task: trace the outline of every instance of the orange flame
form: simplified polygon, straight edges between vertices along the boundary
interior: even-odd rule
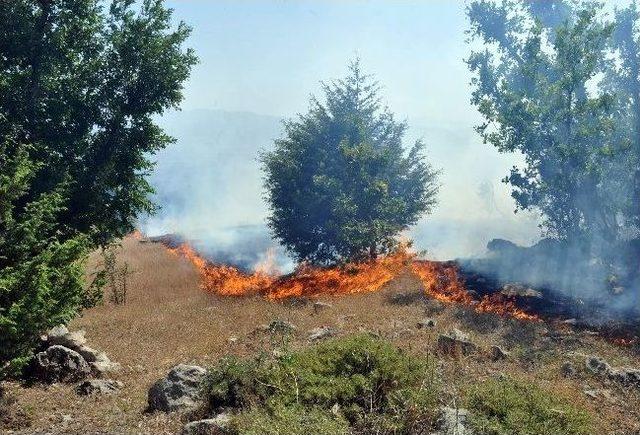
[[[465,287],[463,281],[459,276],[457,268],[454,263],[441,263],[426,261],[414,261],[412,267],[413,271],[421,280],[425,287],[425,292],[430,296],[443,302],[454,302],[474,306],[475,311],[513,317],[522,320],[529,320],[533,321],[540,320],[538,316],[529,313],[517,307],[513,297],[506,296],[500,293],[496,293],[483,296],[479,302],[475,300]]]
[[[447,263],[413,260],[413,255],[403,248],[396,253],[367,262],[347,264],[339,267],[323,268],[302,265],[292,274],[279,277],[275,266],[274,251],[268,251],[263,262],[258,265],[254,273],[245,273],[232,266],[210,263],[202,257],[189,245],[185,243],[175,248],[166,248],[172,253],[187,258],[200,272],[202,282],[201,286],[204,290],[227,296],[242,296],[254,294],[261,294],[272,301],[293,297],[314,297],[320,295],[338,295],[373,292],[377,291],[393,279],[410,264],[412,270],[424,284],[426,294],[442,302],[457,303],[473,306],[476,311],[514,317],[523,320],[539,320],[538,316],[528,313],[517,306],[513,297],[497,293],[484,296],[478,301],[467,291],[454,263]]]

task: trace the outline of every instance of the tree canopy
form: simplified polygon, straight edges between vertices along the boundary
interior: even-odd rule
[[[271,212],[268,222],[275,237],[299,260],[323,265],[349,260],[359,260],[388,252],[395,247],[397,235],[414,223],[435,205],[437,192],[436,173],[424,158],[422,142],[416,142],[406,151],[402,142],[407,127],[406,123],[396,121],[392,113],[380,103],[378,84],[362,72],[359,61],[350,63],[350,73],[346,78],[323,85],[325,102],[311,97],[309,112],[284,123],[285,136],[275,141],[275,149],[262,155],[266,193]]]

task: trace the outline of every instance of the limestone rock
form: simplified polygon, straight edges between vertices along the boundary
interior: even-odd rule
[[[269,332],[274,333],[289,333],[293,332],[296,328],[292,323],[282,320],[278,319],[271,322],[268,326]]]
[[[200,390],[201,384],[206,374],[206,370],[202,367],[189,365],[180,364],[172,368],[166,377],[159,380],[151,387],[148,393],[148,404],[150,410],[157,410],[168,412],[191,409],[197,406],[200,399]]]
[[[76,351],[81,347],[86,344],[85,332],[84,330],[80,330],[72,332],[67,331],[65,334],[64,330],[67,328],[55,330],[55,327],[54,330],[50,331],[48,335],[47,344],[50,346],[56,345],[60,345]]]
[[[438,430],[431,435],[472,435],[472,431],[468,427],[468,420],[469,412],[466,410],[461,408],[443,407],[440,411],[440,417],[438,421]]]
[[[324,302],[318,301],[317,301],[313,303],[313,309],[316,314],[321,311],[327,309],[332,308],[332,305]]]
[[[118,393],[123,386],[122,382],[116,380],[104,379],[98,380],[88,380],[80,384],[76,388],[76,392],[80,395],[93,395],[97,394],[102,395],[108,395]]]
[[[417,328],[420,329],[424,329],[431,328],[435,327],[436,323],[437,322],[433,319],[429,318],[425,318],[417,323]]]
[[[32,363],[31,370],[35,378],[43,382],[51,383],[56,382],[75,382],[85,379],[90,373],[90,368],[87,362],[80,354],[69,348],[59,345],[55,345],[35,355]]]
[[[332,328],[327,326],[322,326],[324,327],[320,327],[312,329],[308,338],[309,341],[314,341],[330,337],[336,335],[337,331]]]
[[[213,435],[224,434],[231,418],[228,414],[221,414],[211,419],[205,419],[191,422],[183,426],[182,435]]]
[[[509,352],[505,351],[501,347],[496,345],[492,345],[490,349],[490,356],[492,361],[498,361],[506,359],[509,357]]]
[[[441,334],[438,338],[438,348],[442,353],[452,355],[468,355],[476,352],[477,347],[474,343],[470,341],[468,335],[457,329],[453,329],[449,334]]]

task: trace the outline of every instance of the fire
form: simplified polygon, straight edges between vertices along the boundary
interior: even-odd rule
[[[413,255],[407,249],[401,249],[396,253],[366,262],[354,263],[328,268],[313,267],[309,265],[302,265],[292,274],[280,276],[275,265],[275,251],[267,251],[264,261],[260,263],[252,273],[247,273],[231,266],[211,263],[198,254],[190,245],[184,243],[176,247],[166,247],[171,253],[185,257],[199,270],[202,282],[201,286],[204,290],[226,296],[243,296],[260,293],[270,300],[279,300],[292,297],[313,297],[321,295],[339,295],[374,292],[379,290],[410,265],[412,270],[424,284],[427,295],[443,302],[456,303],[472,306],[478,312],[494,313],[503,316],[509,316],[523,320],[539,320],[538,316],[528,313],[517,306],[514,297],[497,293],[486,295],[478,300],[465,288],[464,281],[460,278],[456,264],[414,260]]]
[[[463,281],[459,276],[457,267],[452,263],[442,263],[426,261],[414,261],[412,267],[413,272],[418,276],[425,286],[425,292],[430,296],[443,302],[453,302],[474,306],[475,311],[513,317],[522,320],[529,320],[533,321],[540,320],[538,316],[528,313],[517,306],[513,297],[497,293],[486,295],[479,300],[475,300],[465,287]]]
[[[402,250],[397,253],[368,262],[348,264],[340,267],[326,268],[317,268],[305,265],[301,266],[294,274],[283,277],[275,282],[266,290],[266,297],[272,300],[283,299],[289,297],[314,296],[325,294],[334,295],[373,292],[377,291],[394,278],[402,271],[411,256]]]

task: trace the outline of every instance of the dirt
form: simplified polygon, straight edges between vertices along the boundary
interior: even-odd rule
[[[598,355],[614,366],[640,367],[640,357],[632,348],[615,345],[587,331],[573,330],[571,325],[511,320],[488,314],[480,314],[454,304],[445,304],[425,298],[420,280],[406,271],[378,292],[316,299],[332,305],[319,310],[307,299],[272,303],[260,297],[220,297],[200,290],[198,273],[189,261],[171,254],[159,243],[143,243],[130,236],[123,241],[119,256],[120,262],[127,262],[131,271],[126,304],[117,306],[109,303],[87,310],[68,327],[72,330],[85,329],[88,343],[122,365],[122,370],[112,377],[125,383],[118,395],[98,397],[79,397],[74,390],[74,385],[22,386],[17,383],[7,383],[7,394],[15,401],[10,408],[31,426],[23,429],[14,421],[12,426],[0,429],[17,433],[147,433],[151,434],[178,433],[186,418],[181,414],[146,413],[147,391],[151,384],[178,363],[192,363],[210,367],[226,354],[247,355],[273,348],[272,336],[261,327],[279,318],[296,326],[291,346],[309,346],[308,335],[312,329],[325,326],[336,330],[338,335],[367,331],[379,334],[411,352],[437,359],[443,386],[442,404],[461,404],[470,385],[492,376],[507,374],[530,380],[589,409],[596,419],[598,434],[640,434],[640,390],[620,387],[587,372],[584,363],[586,355]],[[436,354],[437,336],[455,327],[467,333],[481,350],[467,357],[454,358]],[[510,352],[507,360],[491,361],[491,345],[499,345]],[[569,360],[577,370],[573,377],[564,377],[562,367]],[[426,318],[434,319],[435,326],[418,328],[418,323]]]

